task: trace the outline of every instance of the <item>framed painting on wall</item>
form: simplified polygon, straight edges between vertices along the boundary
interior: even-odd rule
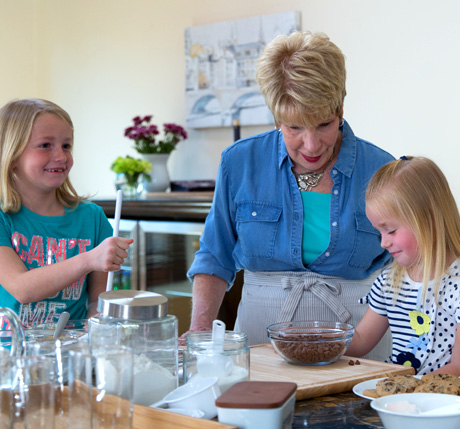
[[[258,87],[256,80],[256,69],[258,58],[267,44],[280,34],[289,34],[300,28],[300,12],[292,12],[259,16],[187,28],[185,32],[186,72],[186,98],[187,128],[223,127],[232,125],[235,119],[239,120],[240,125],[254,125],[273,124],[273,118]]]

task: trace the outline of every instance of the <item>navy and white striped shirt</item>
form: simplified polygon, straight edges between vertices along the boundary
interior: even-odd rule
[[[390,270],[386,268],[373,284],[369,296],[370,308],[379,314],[387,317],[393,338],[392,362],[413,366],[419,374],[428,374],[450,362],[457,326],[460,322],[460,260],[458,259],[449,267],[448,274],[444,276],[439,288],[438,301],[434,296],[434,281],[429,282],[425,296],[421,303],[423,282],[413,282],[408,275],[402,279],[396,299],[394,290],[386,282]]]

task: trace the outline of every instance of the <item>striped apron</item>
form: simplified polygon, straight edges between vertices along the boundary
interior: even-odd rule
[[[311,272],[253,272],[245,270],[244,275],[244,284],[234,329],[248,335],[249,345],[269,343],[266,328],[271,324],[279,322],[309,320],[336,321],[352,324],[356,326],[368,308],[367,304],[360,303],[360,299],[367,295],[375,279],[381,271],[380,269],[364,280],[350,280],[338,277],[326,276]],[[389,329],[377,346],[365,357],[371,359],[383,361],[391,357],[391,334]]]

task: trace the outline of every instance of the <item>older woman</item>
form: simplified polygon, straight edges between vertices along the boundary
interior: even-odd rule
[[[257,80],[277,126],[275,130],[240,140],[224,150],[219,168],[213,205],[207,218],[201,245],[188,274],[193,281],[193,310],[190,330],[209,330],[221,304],[225,293],[232,285],[237,271],[244,269],[244,283],[235,329],[248,334],[250,344],[267,343],[266,327],[272,323],[294,320],[334,320],[357,324],[367,308],[360,299],[366,296],[375,277],[390,260],[390,255],[380,247],[379,236],[366,217],[364,197],[366,186],[373,173],[382,165],[394,159],[391,155],[370,143],[357,137],[343,117],[346,75],[344,54],[326,35],[307,32],[296,32],[288,36],[279,36],[266,47],[258,63]],[[389,355],[389,348],[371,357],[383,358]]]

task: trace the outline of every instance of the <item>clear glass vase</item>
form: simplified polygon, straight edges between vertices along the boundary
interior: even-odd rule
[[[117,173],[115,177],[115,187],[117,191],[121,189],[123,192],[123,197],[126,199],[135,199],[139,198],[143,190],[144,182],[143,175],[139,174],[134,177],[129,177],[123,173]]]

